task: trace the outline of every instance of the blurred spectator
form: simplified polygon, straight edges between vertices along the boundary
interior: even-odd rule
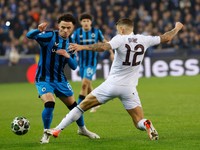
[[[9,66],[15,65],[19,62],[20,56],[17,49],[16,48],[14,44],[12,44],[11,47],[9,55]]]
[[[14,45],[20,54],[38,54],[38,46],[34,43],[28,41],[25,37],[26,31],[36,27],[41,22],[47,21],[49,24],[49,30],[55,27],[57,16],[62,13],[67,12],[73,13],[78,19],[79,15],[84,12],[91,13],[94,17],[94,25],[102,30],[106,39],[109,40],[116,34],[115,23],[119,18],[128,17],[134,21],[134,34],[138,33],[148,35],[156,35],[161,34],[173,27],[176,21],[180,21],[185,25],[184,29],[172,43],[167,44],[157,47],[152,47],[151,52],[157,49],[176,47],[174,48],[195,49],[200,51],[200,0],[168,0],[170,1],[162,0],[107,0],[37,0],[0,0],[0,55],[6,56],[10,50],[9,45],[12,45],[12,41],[18,41]]]

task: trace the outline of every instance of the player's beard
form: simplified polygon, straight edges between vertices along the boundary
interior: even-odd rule
[[[65,39],[69,37],[70,35],[68,33],[62,32],[61,31],[60,36]]]

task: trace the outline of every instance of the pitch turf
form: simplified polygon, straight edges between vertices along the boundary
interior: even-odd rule
[[[160,139],[157,141],[150,141],[147,137],[146,132],[138,131],[133,125],[131,119],[123,108],[122,104],[116,99],[100,107],[96,113],[85,112],[85,118],[88,129],[94,131],[100,135],[102,139],[96,140],[91,140],[86,137],[77,135],[77,128],[76,124],[72,124],[62,132],[59,138],[51,138],[49,144],[41,145],[39,141],[42,135],[42,129],[41,112],[43,108],[41,100],[37,98],[37,93],[35,86],[27,83],[7,84],[0,84],[0,91],[1,95],[0,102],[0,150],[25,150],[29,149],[38,150],[48,149],[59,150],[67,149],[70,150],[75,149],[80,150],[84,149],[91,150],[89,149],[96,150],[101,149],[108,150],[116,149],[125,150],[133,149],[150,150],[183,150],[181,149],[199,150],[200,140],[200,123],[199,119],[200,111],[200,76],[188,77],[184,76],[182,77],[150,78],[149,79],[141,78],[139,84],[138,89],[145,113],[145,117],[152,120],[159,134]],[[20,136],[14,134],[11,130],[10,125],[13,118],[20,115],[27,117],[31,124],[31,129],[26,135]],[[54,113],[53,127],[63,118],[68,111],[62,103],[56,98],[56,107]],[[80,82],[71,82],[77,98],[80,87]],[[104,80],[98,80],[93,82],[94,88]]]

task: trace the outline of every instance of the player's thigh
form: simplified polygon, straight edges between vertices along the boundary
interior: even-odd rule
[[[67,106],[72,106],[70,105],[74,104],[75,100],[74,96],[70,96],[68,97],[59,97],[60,100]]]
[[[45,102],[50,101],[55,101],[54,96],[53,97],[54,93],[54,88],[49,84],[51,83],[45,82],[38,82],[35,84],[40,98]]]
[[[140,120],[144,118],[142,107],[138,106],[132,109],[127,109],[127,111],[131,117],[135,125],[137,125],[137,124]]]
[[[98,101],[98,102],[102,104],[107,102],[112,99],[118,96],[118,93],[116,89],[116,86],[113,85],[105,81],[106,82],[104,82],[92,91],[91,94],[95,96]]]
[[[139,106],[139,107],[143,107],[141,106],[141,102],[136,88],[134,87],[126,87],[128,86],[121,88],[120,93],[121,91],[120,95],[120,99],[124,106],[126,110],[133,109]]]

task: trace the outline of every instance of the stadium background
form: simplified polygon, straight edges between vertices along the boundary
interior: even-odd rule
[[[200,0],[171,0],[167,1],[163,0],[154,0],[150,1],[146,0],[74,0],[9,0],[0,0],[0,66],[1,70],[0,79],[0,83],[5,82],[27,82],[27,73],[32,83],[34,71],[27,70],[31,68],[35,69],[35,63],[37,63],[39,50],[38,44],[32,40],[28,40],[25,35],[29,29],[37,28],[39,23],[46,21],[49,23],[48,30],[56,29],[56,20],[59,15],[65,12],[72,13],[77,19],[82,12],[87,12],[93,15],[93,26],[100,28],[103,32],[105,37],[108,41],[116,34],[115,23],[119,18],[128,17],[132,19],[134,23],[134,33],[149,35],[159,35],[171,29],[176,21],[180,21],[185,25],[183,31],[180,32],[171,43],[152,47],[147,51],[146,55],[150,60],[150,64],[144,64],[142,76],[157,76],[156,72],[166,71],[162,76],[172,75],[176,76],[187,75],[195,75],[199,74],[200,47]],[[108,63],[106,60],[104,64],[103,60],[109,57],[107,53],[100,53],[99,58],[99,65],[96,77],[99,78],[106,78],[109,71]],[[77,74],[66,69],[68,79],[76,80],[80,80]],[[75,74],[75,78],[71,77]]]

